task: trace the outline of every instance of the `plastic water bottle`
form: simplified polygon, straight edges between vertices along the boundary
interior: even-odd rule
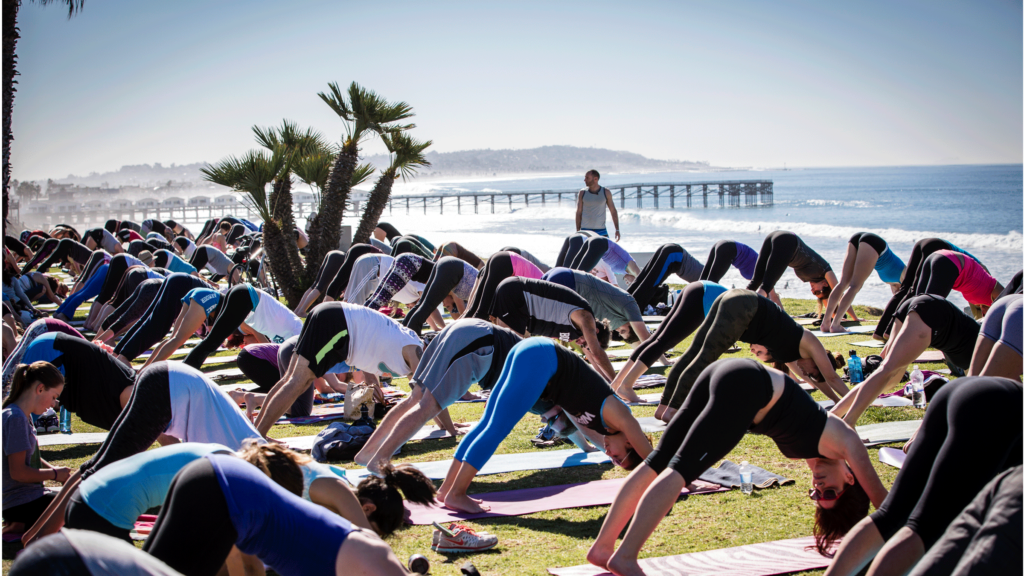
[[[741,492],[746,495],[751,495],[753,491],[752,475],[752,471],[751,467],[747,461],[742,461],[740,467]]]
[[[60,410],[59,423],[59,427],[60,433],[65,434],[71,434],[71,419],[70,412],[66,408],[62,406]]]
[[[849,373],[850,384],[858,384],[864,381],[863,373],[862,362],[861,357],[858,357],[855,350],[850,350],[848,359],[847,360],[847,365]]]
[[[926,403],[923,386],[924,384],[924,377],[918,366],[915,365],[914,370],[911,374],[910,381],[912,396],[911,395],[915,408],[923,409]]]

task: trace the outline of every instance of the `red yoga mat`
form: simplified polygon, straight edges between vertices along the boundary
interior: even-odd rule
[[[420,505],[410,502],[405,503],[407,510],[406,521],[411,524],[428,525],[435,521],[443,522],[494,517],[523,515],[550,510],[609,505],[613,502],[625,478],[581,483],[480,494],[473,496],[492,508],[489,512],[470,514],[449,509],[441,506],[433,507]],[[693,490],[684,489],[682,494],[701,494],[730,491],[728,488],[698,480],[692,484]]]
[[[770,576],[820,568],[828,566],[831,559],[820,555],[813,547],[814,541],[812,536],[687,554],[639,560],[640,566],[648,576]],[[548,569],[549,573],[556,576],[612,576],[608,572],[591,564],[573,567]]]

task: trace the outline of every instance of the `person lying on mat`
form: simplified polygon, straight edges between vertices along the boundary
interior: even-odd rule
[[[919,274],[923,266],[924,261],[932,254],[940,250],[949,250],[964,254],[981,265],[981,261],[966,251],[947,241],[937,238],[926,238],[915,243],[905,269],[902,275],[899,288],[888,302],[879,321],[873,337],[880,340],[889,338],[892,325],[892,318],[898,308],[910,297],[917,295],[914,291],[919,279]]]
[[[818,306],[816,312],[820,314],[834,287],[838,285],[838,281],[829,263],[817,253],[806,245],[795,233],[784,231],[776,231],[768,234],[764,241],[755,266],[754,274],[746,288],[766,296],[772,291],[787,267],[791,267],[801,281],[809,283],[812,292],[818,300]],[[851,307],[848,311],[852,319],[857,320],[856,315]]]
[[[668,375],[665,389],[656,413],[657,418],[668,421],[683,402],[700,373],[738,341],[751,344],[751,350],[761,361],[782,364],[816,387],[832,400],[837,402],[849,391],[839,377],[823,345],[811,332],[798,324],[772,301],[750,290],[728,290],[713,301],[688,350],[676,361]]]
[[[505,251],[500,251],[492,254],[479,274],[471,293],[465,316],[487,320],[495,298],[495,293],[500,283],[508,278],[517,277],[540,279],[543,275],[540,269],[527,259],[517,253]]]
[[[466,394],[474,383],[484,390],[493,389],[511,348],[523,339],[510,330],[479,319],[464,318],[445,327],[431,342],[410,381],[412,394],[387,413],[366,444],[353,459],[375,474],[391,459],[392,455],[432,418],[451,421],[446,409]],[[465,433],[465,428],[459,427],[458,434]]]
[[[546,338],[530,338],[517,344],[512,348],[489,398],[481,422],[460,442],[450,469],[438,493],[438,500],[448,508],[477,514],[488,509],[466,494],[473,479],[524,415],[541,400],[557,407],[548,422],[567,415],[583,433],[597,441],[616,465],[628,470],[633,469],[651,450],[651,444],[628,407],[618,399],[602,376],[576,354]]]
[[[842,315],[836,311],[850,309],[854,300],[873,270],[877,271],[882,281],[890,285],[893,293],[897,292],[905,265],[880,236],[867,232],[861,232],[853,235],[849,241],[839,284],[835,286],[828,299],[821,325],[821,332],[848,332],[841,324]]]
[[[138,322],[133,325],[114,348],[114,354],[126,365],[163,339],[172,328],[181,306],[181,301],[190,290],[198,288],[211,288],[216,287],[197,276],[180,273],[174,273],[166,277],[157,294]]]
[[[608,382],[614,379],[615,371],[605,352],[611,337],[607,319],[598,322],[590,305],[577,293],[561,285],[543,280],[515,277],[504,280],[497,288],[489,314],[490,320],[500,326],[510,328],[521,336],[544,336],[557,339],[566,343],[573,341],[582,348],[587,359]]]
[[[29,300],[37,303],[48,304],[46,303],[61,304],[69,292],[68,287],[52,276],[35,272],[31,272],[12,279],[12,285],[16,282],[20,283],[20,288]]]
[[[619,372],[612,382],[612,387],[619,396],[630,402],[642,401],[633,389],[635,383],[656,361],[695,331],[704,321],[709,310],[716,299],[727,290],[724,286],[705,280],[689,283],[676,300],[671,310],[653,336],[646,338],[631,354],[626,364]]]
[[[142,549],[180,572],[193,576],[214,576],[225,563],[238,568],[238,573],[261,569],[266,565],[282,576],[329,574],[340,576],[377,574],[398,576],[408,574],[387,545],[369,530],[362,529],[340,516],[300,498],[302,486],[300,469],[291,462],[289,472],[276,474],[272,478],[263,470],[233,455],[211,454],[188,464],[175,476],[161,514]]]
[[[941,297],[933,295],[916,296],[905,302],[895,314],[895,337],[888,342],[883,350],[883,360],[877,369],[835,406],[832,413],[841,417],[852,426],[876,398],[892,386],[899,383],[907,368],[930,346],[941,350],[948,362],[963,370],[969,368],[980,330],[978,323],[954,305]]]
[[[480,257],[457,242],[446,242],[440,246],[434,254],[433,261],[436,262],[443,257],[454,257],[469,263],[474,269],[479,270],[484,266],[484,262]]]
[[[675,274],[688,283],[695,282],[701,278],[701,272],[705,267],[680,245],[675,243],[667,243],[660,246],[651,258],[628,287],[628,292],[633,296],[641,310],[645,309],[650,303],[658,287],[662,285],[670,274]]]
[[[139,372],[129,403],[117,420],[98,451],[74,473],[40,519],[21,539],[27,545],[36,539],[58,530],[71,496],[79,484],[107,466],[145,451],[156,441],[165,446],[182,442],[218,443],[236,450],[242,447],[247,439],[265,442],[227,394],[201,372],[185,364],[174,362],[159,362]]]
[[[1024,316],[1024,297],[1020,294],[1012,294],[997,300],[987,313],[981,328],[981,338],[977,339],[968,374],[974,376],[999,376],[1019,380],[1024,369],[1022,359],[1022,316]]]
[[[407,375],[415,370],[423,353],[423,343],[415,333],[387,317],[366,307],[340,302],[322,303],[313,309],[303,326],[293,355],[284,375],[271,390],[256,420],[256,428],[265,436],[276,421],[309,387],[314,379],[323,377],[331,367],[343,362],[355,369],[361,370],[372,385],[378,386],[377,375],[388,373],[399,377]]]
[[[308,309],[315,302],[326,292],[328,285],[337,274],[344,262],[346,253],[340,250],[333,250],[328,252],[320,266],[317,276],[312,286],[307,289],[294,311],[299,318],[305,318]]]
[[[427,320],[436,313],[439,305],[443,305],[450,310],[453,319],[461,318],[466,312],[473,288],[478,277],[478,270],[469,263],[453,256],[446,256],[437,260],[434,264],[418,301],[402,320],[402,324],[419,334]],[[443,318],[440,323],[443,327]]]
[[[863,519],[846,534],[826,573],[831,576],[857,575],[870,564],[869,575],[906,575],[946,531],[952,522],[990,480],[1005,470],[1021,464],[1021,404],[1024,399],[1020,382],[1000,377],[967,377],[954,380],[942,387],[934,396],[888,496],[871,516]]]
[[[681,490],[729,453],[749,431],[771,437],[785,457],[805,460],[814,477],[809,497],[816,502],[814,535],[818,551],[824,553],[868,512],[869,504],[880,506],[887,493],[858,434],[838,418],[825,411],[790,378],[751,359],[727,359],[714,362],[700,373],[682,406],[669,423],[655,450],[631,473],[617,495],[595,541],[588,552],[587,561],[621,576],[642,573],[636,560],[643,546],[679,497]],[[628,523],[629,527],[618,549],[614,543]]]

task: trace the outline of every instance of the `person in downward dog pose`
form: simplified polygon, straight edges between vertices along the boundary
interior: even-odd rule
[[[913,295],[932,294],[946,298],[953,289],[960,292],[970,305],[980,307],[982,316],[1003,291],[1003,286],[979,263],[967,255],[950,250],[939,250],[926,258],[919,272]]]
[[[490,320],[500,326],[509,328],[522,336],[544,336],[557,339],[565,343],[573,341],[583,349],[587,359],[608,382],[614,380],[615,372],[605,352],[610,338],[610,331],[607,320],[597,321],[590,305],[577,293],[561,285],[543,280],[516,277],[507,279],[498,286],[490,312]]]
[[[369,254],[381,254],[382,252],[377,248],[368,244],[355,244],[345,254],[341,265],[336,274],[328,280],[326,291],[324,291],[324,297],[325,301],[335,301],[339,299],[349,283],[351,278],[353,268],[360,257]]]
[[[112,233],[102,228],[96,228],[87,231],[83,236],[84,244],[92,250],[100,249],[104,250],[112,255],[116,255],[124,252],[122,245],[118,238]]]
[[[346,253],[339,250],[333,250],[328,252],[318,271],[317,276],[312,286],[307,289],[295,310],[297,316],[304,318],[310,306],[320,298],[326,291],[328,285],[337,274],[344,262]]]
[[[514,246],[507,246],[498,251],[504,251],[516,253],[525,258],[533,264],[544,273],[550,270],[551,267],[541,261],[531,253],[527,251]]]
[[[523,339],[512,331],[482,320],[465,318],[445,327],[431,342],[410,381],[413,393],[389,412],[354,459],[356,463],[367,466],[370,471],[376,473],[391,459],[392,455],[431,419],[446,416],[448,408],[463,396],[475,382],[484,390],[493,389],[511,348]]]
[[[376,375],[387,373],[397,376],[403,376],[415,371],[423,351],[423,343],[415,333],[376,311],[360,306],[343,303],[324,303],[315,307],[302,327],[294,353],[281,380],[271,390],[256,420],[256,428],[265,436],[276,421],[310,385],[314,379],[323,377],[331,367],[343,362],[356,369],[361,370],[371,383],[376,384]]]
[[[450,508],[471,513],[479,513],[488,509],[467,494],[472,480],[493,454],[500,442],[505,439],[526,412],[540,400],[545,400],[558,407],[554,414],[566,413],[579,428],[594,432],[615,464],[629,470],[638,465],[651,451],[651,444],[627,406],[619,400],[603,378],[577,355],[546,338],[530,338],[515,345],[511,350],[486,406],[481,422],[460,443],[450,469],[438,493],[438,501]]]
[[[799,325],[772,301],[748,290],[730,290],[715,300],[697,331],[691,345],[670,371],[656,417],[668,421],[683,402],[700,373],[738,341],[750,343],[752,352],[762,361],[782,364],[814,385],[833,401],[838,402],[848,389],[836,373],[834,366],[821,342],[809,331]]]
[[[857,575],[870,564],[868,574],[883,576],[910,573],[918,561],[943,535],[953,521],[991,479],[1007,469],[1021,464],[1021,404],[1024,399],[1020,382],[1000,377],[967,377],[954,380],[941,388],[932,399],[890,492],[874,513],[863,519],[846,535],[826,573],[831,576]],[[985,419],[986,425],[979,425],[979,417]],[[958,473],[970,468],[971,474]]]
[[[482,319],[487,319],[499,284],[505,279],[513,277],[521,277],[539,279],[544,275],[540,269],[525,258],[514,252],[497,252],[490,257],[478,276],[469,301],[465,316]]]
[[[997,300],[987,313],[981,328],[981,337],[977,341],[972,357],[968,375],[977,376],[999,376],[1018,380],[1024,370],[1022,362],[1022,349],[1022,325],[1024,325],[1024,297],[1020,294],[1011,294]]]
[[[816,252],[810,248],[795,233],[784,231],[775,231],[766,236],[755,266],[754,274],[746,288],[766,296],[773,290],[787,267],[791,267],[801,281],[809,283],[812,292],[818,300],[818,314],[823,311],[824,305],[838,281],[829,263]],[[848,311],[853,319],[857,318],[851,307]]]
[[[76,338],[84,338],[76,329],[61,321],[50,318],[44,318],[35,321],[26,328],[15,348],[3,360],[2,384],[3,392],[3,398],[6,399],[12,382],[14,372],[18,365],[25,363],[22,359],[30,344],[38,337],[51,332],[61,332]]]
[[[190,290],[198,288],[209,288],[213,287],[198,276],[176,273],[168,276],[162,284],[157,295],[139,321],[134,324],[114,348],[114,354],[127,365],[155,344],[161,341],[175,323],[176,315],[181,310],[181,301]]]
[[[633,403],[642,401],[633,390],[633,386],[638,378],[645,373],[656,361],[697,329],[704,321],[712,305],[719,296],[727,291],[725,287],[710,281],[705,280],[688,284],[674,304],[669,314],[653,336],[647,338],[634,350],[626,364],[619,372],[611,385],[618,395]]]
[[[821,332],[847,332],[841,325],[842,315],[836,311],[850,309],[854,300],[873,270],[877,271],[880,278],[890,286],[894,294],[898,291],[902,273],[905,269],[903,262],[890,249],[883,238],[868,232],[860,232],[852,236],[847,246],[847,251],[842,270],[842,277],[829,296],[821,325]]]
[[[586,559],[620,576],[643,574],[637,562],[641,548],[677,500],[683,488],[728,454],[748,431],[771,437],[786,458],[805,459],[815,478],[809,496],[816,502],[815,535],[817,551],[824,553],[861,518],[867,515],[869,503],[880,506],[887,493],[858,434],[840,419],[827,413],[788,376],[763,366],[751,359],[726,359],[712,363],[698,377],[680,410],[675,414],[657,446],[630,475],[619,492]],[[618,549],[615,541],[628,523],[629,527]]]
[[[642,310],[646,308],[654,295],[656,288],[662,284],[669,275],[674,273],[688,283],[692,283],[701,279],[702,271],[705,267],[678,244],[669,243],[661,246],[656,250],[653,256],[638,274],[636,280],[628,287],[628,291],[633,297]]]
[[[468,263],[473,267],[478,270],[484,266],[484,262],[480,257],[456,242],[446,242],[435,252],[433,260],[436,264],[441,257],[455,257]]]
[[[453,256],[446,256],[437,260],[431,271],[419,300],[402,321],[403,325],[420,334],[424,323],[436,312],[438,306],[443,304],[450,310],[454,319],[462,318],[467,309],[467,303],[472,294],[473,287],[478,277],[478,270],[467,262]]]

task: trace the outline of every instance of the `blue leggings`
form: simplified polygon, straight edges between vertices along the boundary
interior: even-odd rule
[[[74,317],[76,311],[79,305],[85,301],[98,295],[103,287],[107,274],[109,264],[102,264],[80,290],[66,299],[61,306],[57,309],[57,313],[61,314],[70,319]]]
[[[549,339],[539,337],[527,339],[513,347],[487,402],[481,422],[473,429],[459,445],[455,455],[455,461],[465,462],[480,470],[494,453],[501,441],[505,439],[522,418],[537,402],[557,368],[557,357],[553,348],[555,344]]]

